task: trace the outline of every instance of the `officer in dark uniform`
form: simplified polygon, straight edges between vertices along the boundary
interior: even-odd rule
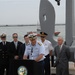
[[[4,75],[5,71],[6,68],[6,75],[8,75],[9,63],[9,45],[10,43],[6,41],[6,34],[3,33],[1,36],[2,43],[1,41],[0,44],[0,75]]]

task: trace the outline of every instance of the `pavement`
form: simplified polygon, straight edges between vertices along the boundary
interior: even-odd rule
[[[75,75],[75,69],[74,62],[69,62],[69,74],[71,75]],[[56,68],[52,67],[51,68],[51,73],[52,75],[56,75]]]

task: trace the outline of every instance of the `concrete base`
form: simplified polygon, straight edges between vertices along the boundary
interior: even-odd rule
[[[71,75],[75,75],[75,70],[74,63],[73,62],[69,62],[69,74]],[[56,75],[56,68],[52,67],[51,68],[51,73],[52,75]]]

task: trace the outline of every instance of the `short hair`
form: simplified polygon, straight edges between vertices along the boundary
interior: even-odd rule
[[[24,34],[24,38],[29,36],[28,35],[27,33],[25,36]]]
[[[13,37],[15,34],[18,36],[18,34],[16,33],[13,33]]]
[[[18,34],[17,33],[13,33],[12,36],[13,37],[15,35],[17,35],[18,38]]]
[[[59,36],[58,39],[60,38],[61,39],[64,41],[63,37],[61,36]]]

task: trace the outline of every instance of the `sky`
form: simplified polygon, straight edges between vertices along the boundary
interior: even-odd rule
[[[39,23],[39,8],[40,0],[0,0],[0,25],[16,25],[19,24],[17,25],[25,24],[23,25],[28,24],[35,24]],[[56,16],[55,23],[57,24],[61,24],[59,23],[64,24],[65,22],[65,0],[61,0],[61,4],[59,7],[57,4],[55,1],[56,0],[49,0],[53,5],[55,9]]]

